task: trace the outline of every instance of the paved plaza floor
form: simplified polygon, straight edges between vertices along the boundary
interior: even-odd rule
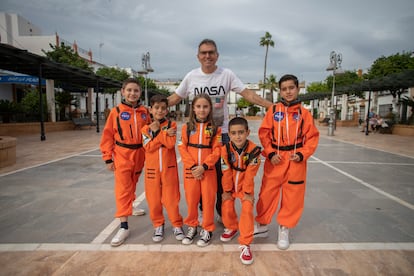
[[[210,246],[203,248],[182,245],[173,238],[170,223],[166,221],[166,237],[160,244],[154,244],[151,238],[153,229],[148,215],[129,218],[131,235],[124,245],[113,249],[109,244],[120,223],[114,218],[113,175],[105,169],[98,148],[101,133],[93,129],[46,133],[46,141],[40,141],[40,134],[17,137],[17,161],[15,165],[0,169],[0,275],[227,275],[414,275],[414,137],[372,133],[367,136],[357,128],[338,128],[333,136],[327,137],[327,127],[319,127],[321,136],[317,152],[309,159],[305,210],[299,225],[291,231],[291,247],[286,251],[279,251],[275,245],[277,224],[274,219],[270,227],[269,238],[257,238],[252,245],[254,263],[248,267],[240,263],[237,239],[225,244],[218,239],[224,227],[218,223]],[[141,178],[137,187],[137,195],[143,209],[148,210]],[[261,120],[251,120],[251,140],[258,143],[257,131]],[[257,198],[263,173],[262,166],[255,179],[255,192]],[[187,214],[182,182],[180,211],[183,216]],[[183,164],[178,154],[180,171]]]

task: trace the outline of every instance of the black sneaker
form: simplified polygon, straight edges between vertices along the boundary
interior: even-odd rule
[[[161,242],[164,238],[164,225],[163,225],[156,227],[154,230],[154,232],[152,238],[154,242]]]
[[[185,237],[182,241],[182,244],[187,245],[193,244],[192,243],[194,238],[197,234],[197,227],[188,227],[187,235]]]
[[[201,238],[197,241],[197,246],[201,247],[205,247],[205,246],[209,245],[212,237],[212,232],[207,231],[203,229],[202,229],[200,233]]]

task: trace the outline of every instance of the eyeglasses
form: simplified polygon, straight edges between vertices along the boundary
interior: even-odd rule
[[[199,51],[199,54],[202,55],[215,55],[218,53],[215,51]]]

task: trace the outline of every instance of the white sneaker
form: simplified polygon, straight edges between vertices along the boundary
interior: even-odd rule
[[[268,237],[268,226],[266,225],[261,225],[258,223],[257,222],[254,226],[254,238],[258,238],[259,237],[264,238]]]
[[[284,250],[288,249],[290,244],[289,241],[289,228],[288,228],[284,226],[279,226],[278,235],[277,247],[282,250]]]
[[[185,237],[182,227],[173,227],[173,232],[175,236],[176,240],[181,241],[185,238]]]
[[[205,247],[205,246],[209,245],[212,237],[212,232],[207,231],[203,229],[202,229],[200,233],[201,238],[197,241],[197,246],[201,247]]]
[[[124,242],[127,238],[129,235],[129,229],[121,228],[120,228],[117,233],[112,239],[111,242],[111,246],[116,247],[124,243]]]
[[[187,245],[188,245],[192,244],[193,241],[195,236],[197,235],[197,227],[188,227],[187,235],[185,237],[182,241],[182,244]]]
[[[161,242],[164,238],[164,225],[163,225],[156,227],[154,230],[153,237],[152,235],[152,240],[155,242]]]

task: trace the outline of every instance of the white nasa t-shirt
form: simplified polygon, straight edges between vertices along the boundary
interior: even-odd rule
[[[205,93],[211,97],[213,105],[213,118],[216,125],[222,127],[222,133],[228,133],[228,123],[229,119],[227,103],[227,98],[231,90],[239,94],[245,89],[244,85],[238,77],[230,70],[226,68],[222,68],[218,67],[213,73],[209,74],[202,72],[201,68],[194,69],[187,74],[176,90],[176,94],[182,98],[190,97],[191,101],[196,94]]]

